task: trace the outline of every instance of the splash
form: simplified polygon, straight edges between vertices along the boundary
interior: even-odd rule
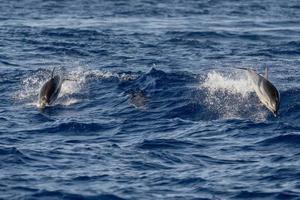
[[[78,93],[83,89],[87,81],[87,77],[83,68],[78,68],[73,71],[67,72],[67,75],[64,76],[65,80],[62,85],[61,91],[59,97],[65,96],[66,95],[70,95]]]
[[[135,79],[135,75],[123,73],[120,74],[107,71],[95,70],[89,70],[83,67],[78,67],[71,71],[63,72],[65,71],[59,70],[56,72],[67,80],[63,82],[62,86],[61,91],[55,104],[56,105],[70,106],[71,105],[79,102],[83,99],[77,97],[84,93],[86,94],[87,90],[84,90],[89,81],[96,79],[108,79],[115,78],[121,81],[125,81]],[[40,89],[43,85],[49,78],[52,75],[50,70],[41,69],[31,75],[30,75],[22,80],[20,85],[20,89],[15,93],[13,98],[17,101],[20,101],[24,103],[29,106],[34,106],[39,107],[38,102],[38,98]]]
[[[241,72],[224,73],[213,71],[208,73],[202,84],[199,87],[205,91],[204,105],[211,111],[218,114],[222,119],[237,119],[246,118],[257,121],[265,121],[267,117],[268,113],[260,104],[257,98],[254,94],[254,90],[251,84],[251,81],[245,73]]]
[[[33,106],[39,106],[38,103],[38,97],[39,91],[43,84],[47,79],[49,76],[50,78],[50,71],[48,72],[44,70],[43,71],[39,71],[36,73],[22,80],[21,81],[20,85],[20,89],[14,94],[13,99],[18,102],[20,101],[25,102],[26,105]]]
[[[208,73],[207,77],[204,82],[203,81],[202,87],[207,88],[209,92],[214,93],[220,91],[225,91],[229,92],[233,94],[239,94],[243,96],[243,97],[247,97],[250,93],[254,91],[251,85],[251,81],[248,78],[244,73],[224,74],[214,71],[209,73]]]

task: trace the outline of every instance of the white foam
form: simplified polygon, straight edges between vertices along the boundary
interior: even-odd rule
[[[213,71],[209,73],[208,72],[207,77],[204,81],[201,86],[208,89],[210,93],[211,92],[223,91],[227,91],[234,94],[239,94],[243,96],[244,97],[245,97],[250,94],[249,93],[254,91],[251,85],[251,83],[249,79],[243,73],[225,74],[220,73],[220,72]]]
[[[57,104],[65,106],[69,106],[77,103],[81,101],[80,100],[75,98],[66,98],[68,99],[61,100],[57,102]]]
[[[87,76],[94,76],[98,78],[107,78],[105,79],[109,78],[114,77],[116,76],[111,72],[107,71],[94,70],[90,70],[92,71],[86,71],[85,74]]]
[[[37,91],[39,91],[43,84],[46,80],[46,78],[37,74],[31,75],[33,76],[28,77],[21,81],[20,86],[21,84],[21,88],[15,93],[14,98],[14,99],[19,100],[24,100],[29,99],[33,97],[36,97],[37,99],[38,93]]]
[[[67,95],[75,94],[81,91],[85,84],[86,84],[87,78],[87,77],[83,68],[78,68],[73,71],[69,72],[67,72],[65,77],[63,78],[68,79],[64,81],[62,85],[59,97],[61,97]]]
[[[200,88],[207,92],[205,94],[205,99],[203,103],[207,106],[209,110],[218,114],[223,119],[235,119],[248,118],[257,121],[262,121],[266,120],[268,113],[252,94],[253,94],[254,90],[252,86],[251,81],[246,74],[242,71],[238,71],[230,73],[224,73],[213,71],[208,73],[202,84],[201,83]]]
[[[65,72],[63,77],[69,80],[63,82],[59,96],[55,104],[59,104],[61,105],[68,106],[80,102],[81,100],[71,96],[71,95],[80,93],[86,85],[88,80],[93,79],[103,79],[116,78],[122,81],[131,80],[136,78],[135,75],[128,74],[124,73],[123,74],[113,73],[108,71],[96,70],[90,70],[83,67],[78,67],[71,71]],[[42,70],[28,77],[21,81],[21,86],[19,90],[15,93],[13,98],[17,101],[22,101],[26,105],[39,107],[38,100],[39,93],[41,88],[45,82],[49,79],[50,73]],[[63,74],[57,69],[57,73]]]

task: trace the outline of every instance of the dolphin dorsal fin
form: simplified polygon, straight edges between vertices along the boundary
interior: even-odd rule
[[[51,78],[53,78],[54,73],[55,69],[55,67],[54,67],[51,74]]]
[[[269,70],[268,66],[266,66],[265,71],[265,76],[264,74],[265,79],[269,80],[268,79]]]

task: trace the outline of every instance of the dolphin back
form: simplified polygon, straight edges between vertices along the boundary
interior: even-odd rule
[[[279,108],[280,102],[280,95],[277,89],[269,80],[265,79],[264,78],[264,83],[262,85],[265,92],[270,99],[270,102],[274,102],[272,103],[276,104],[276,110],[280,109]]]
[[[53,77],[46,82],[41,89],[40,94],[40,101],[43,97],[45,99],[47,104],[49,105],[53,103],[56,99],[57,98],[59,93],[61,89],[62,80],[61,80],[60,76],[57,75]]]

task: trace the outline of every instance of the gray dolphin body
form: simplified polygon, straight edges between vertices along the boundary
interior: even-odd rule
[[[60,92],[63,80],[61,77],[62,76],[57,75],[53,76],[54,70],[54,68],[51,77],[42,87],[40,91],[39,98],[39,105],[41,108],[45,108],[47,106],[51,105],[57,98]]]
[[[148,100],[146,94],[143,90],[138,89],[136,90],[130,90],[129,92],[130,96],[130,100],[131,104],[132,104],[137,108],[142,108],[146,106]]]
[[[266,68],[265,75],[266,76],[263,76],[259,74],[254,70],[250,69],[245,69],[247,72],[247,74],[250,79],[252,83],[252,85],[258,97],[262,104],[266,106],[274,115],[276,117],[278,114],[278,112],[280,104],[280,95],[278,91],[274,85],[268,80],[268,68]]]

